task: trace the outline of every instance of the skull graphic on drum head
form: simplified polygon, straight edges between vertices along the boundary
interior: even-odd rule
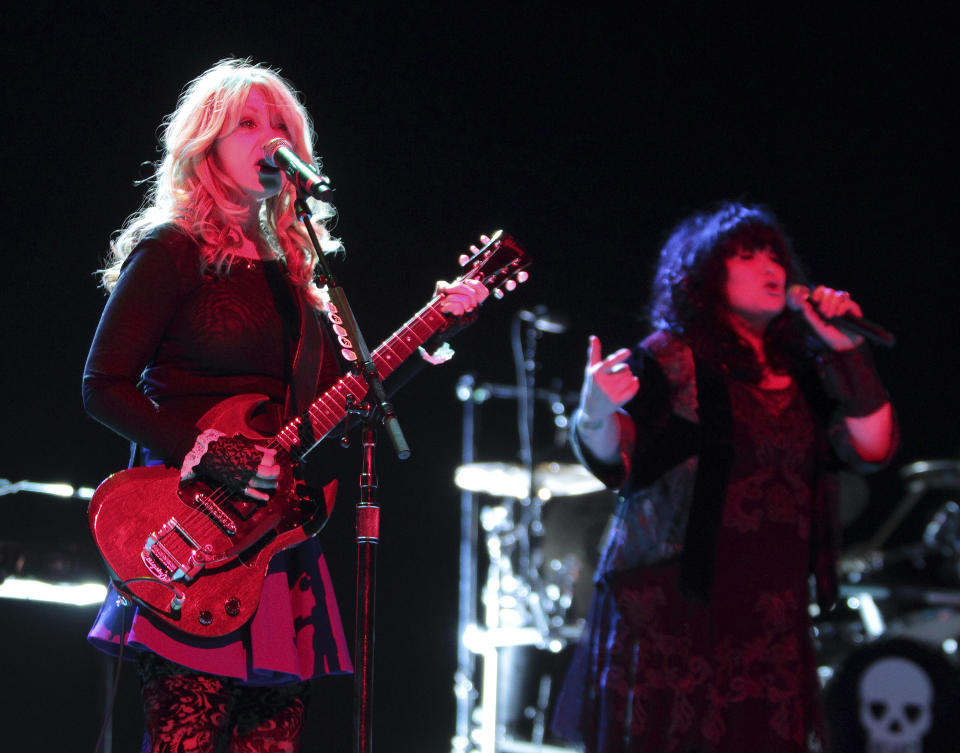
[[[956,753],[960,748],[956,729],[957,701],[960,697],[960,677],[953,656],[947,655],[937,646],[902,637],[882,638],[858,647],[847,655],[839,665],[824,694],[824,709],[833,753]]]
[[[924,670],[914,662],[902,657],[889,657],[879,659],[870,665],[861,676],[858,687],[859,703],[859,720],[867,734],[867,750],[871,753],[922,753],[922,742],[932,723],[933,684]]]

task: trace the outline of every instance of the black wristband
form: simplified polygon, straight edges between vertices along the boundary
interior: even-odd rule
[[[875,368],[869,348],[865,342],[856,348],[844,351],[829,351],[817,357],[817,371],[827,396],[839,403],[845,415],[853,418],[869,416],[890,400]]]
[[[256,473],[263,456],[263,451],[257,448],[252,440],[238,435],[233,437],[222,437],[211,443],[207,451],[202,457],[196,468],[196,475],[222,483],[238,491],[244,489]]]

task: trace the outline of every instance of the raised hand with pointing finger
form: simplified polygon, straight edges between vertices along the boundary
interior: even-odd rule
[[[639,380],[631,371],[626,361],[631,357],[631,351],[624,347],[603,359],[602,355],[601,341],[592,334],[589,338],[588,358],[579,406],[583,420],[602,421],[635,396],[639,388]]]
[[[588,358],[579,405],[575,418],[576,429],[581,441],[597,459],[607,462],[613,462],[619,454],[620,444],[620,429],[614,415],[617,410],[631,400],[639,390],[639,380],[632,372],[627,362],[632,352],[624,347],[603,359],[600,339],[592,335],[589,339]]]

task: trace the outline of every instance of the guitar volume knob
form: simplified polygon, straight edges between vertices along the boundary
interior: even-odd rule
[[[224,609],[227,615],[231,617],[235,617],[239,615],[241,610],[241,601],[236,597],[232,597],[227,600],[224,605]]]

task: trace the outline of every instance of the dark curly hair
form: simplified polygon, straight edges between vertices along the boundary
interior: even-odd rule
[[[670,233],[662,248],[652,285],[651,300],[648,312],[652,325],[686,340],[698,355],[714,368],[754,382],[761,380],[761,371],[753,351],[731,328],[725,292],[726,274],[725,260],[741,248],[748,250],[769,247],[786,271],[786,286],[805,282],[805,274],[775,216],[764,206],[725,202],[684,219]],[[765,334],[765,347],[769,363],[777,370],[793,370],[796,361],[808,354],[809,340],[796,325],[794,314],[786,310],[772,321]]]

